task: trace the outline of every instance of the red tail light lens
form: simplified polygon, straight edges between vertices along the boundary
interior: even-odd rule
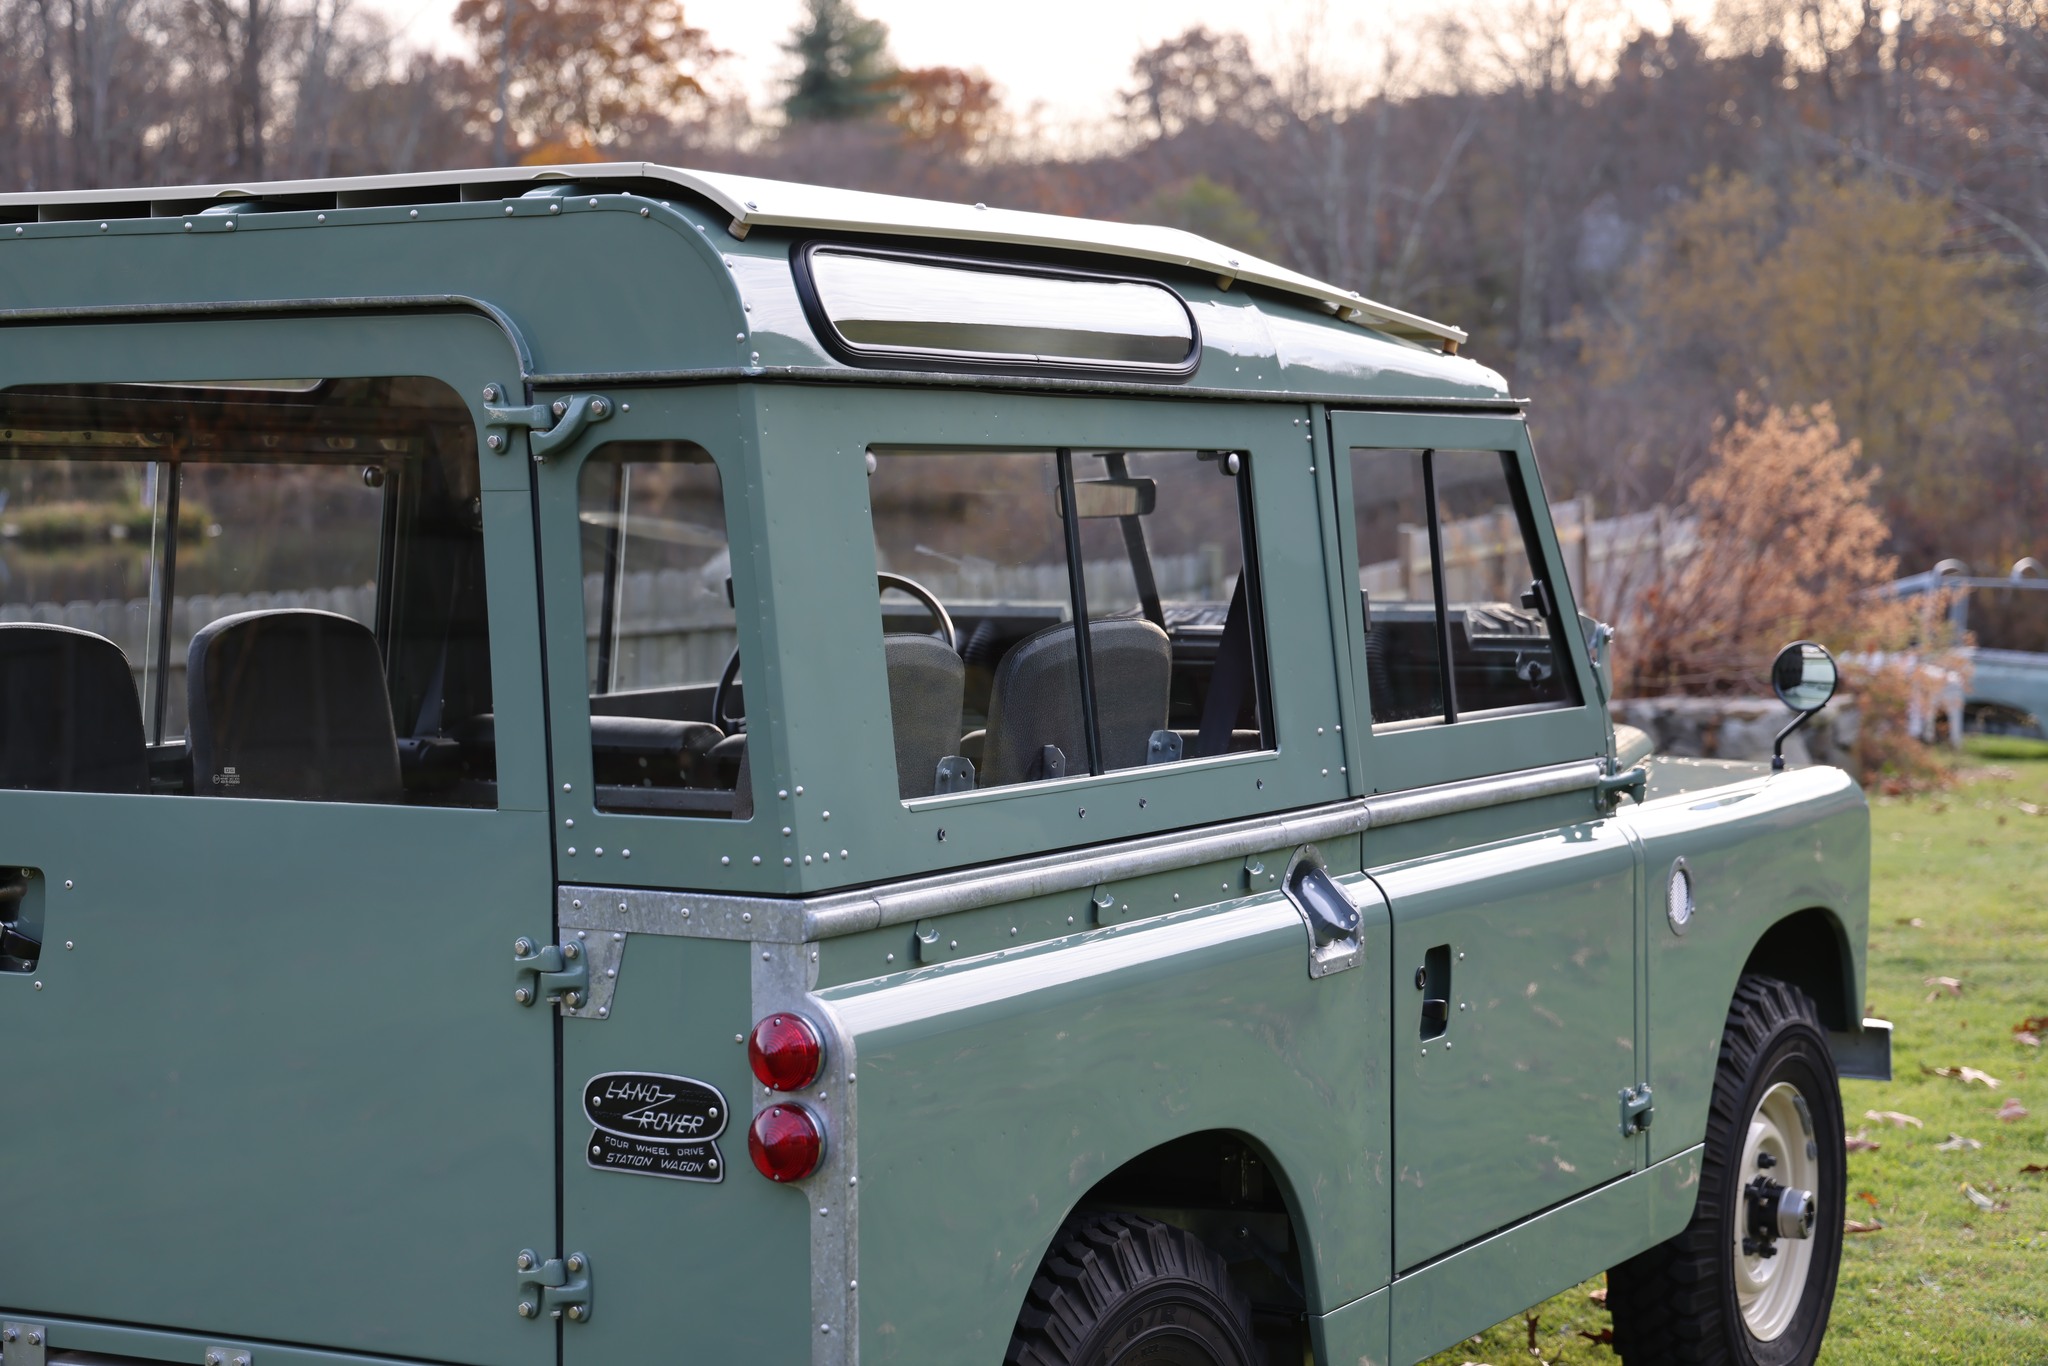
[[[764,1087],[777,1091],[796,1091],[808,1086],[819,1076],[823,1057],[822,1041],[817,1029],[801,1016],[793,1014],[775,1014],[761,1020],[753,1030],[748,1047],[749,1061],[755,1075]]]
[[[756,1168],[769,1179],[780,1183],[801,1180],[816,1171],[822,1157],[824,1140],[820,1124],[806,1107],[790,1104],[771,1106],[757,1114],[748,1132],[749,1154]]]

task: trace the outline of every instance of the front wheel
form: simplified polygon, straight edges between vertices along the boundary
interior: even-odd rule
[[[1257,1360],[1248,1304],[1231,1284],[1223,1259],[1187,1231],[1135,1215],[1109,1214],[1081,1218],[1065,1227],[1040,1265],[1004,1360],[1010,1366],[1249,1366]]]
[[[1838,1078],[1816,1007],[1804,991],[1776,979],[1746,975],[1739,983],[1723,1035],[1695,1213],[1683,1233],[1610,1270],[1608,1302],[1614,1318],[1614,1347],[1627,1363],[1684,1363],[1688,1366],[1808,1366],[1817,1359],[1832,1303],[1843,1241],[1845,1157]]]

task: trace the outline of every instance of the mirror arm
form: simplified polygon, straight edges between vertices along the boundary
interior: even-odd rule
[[[1784,771],[1785,765],[1782,749],[1785,741],[1814,715],[1815,711],[1803,711],[1795,714],[1792,720],[1778,732],[1774,740],[1771,766],[1773,772]]]

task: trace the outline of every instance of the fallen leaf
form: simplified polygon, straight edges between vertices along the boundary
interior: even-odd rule
[[[1611,1328],[1604,1328],[1597,1333],[1580,1330],[1578,1335],[1595,1344],[1611,1345],[1613,1341],[1613,1333]]]
[[[1979,1209],[1987,1211],[2004,1211],[2010,1207],[2004,1203],[1995,1200],[1991,1197],[1977,1190],[1967,1182],[1960,1187],[1962,1193]]]
[[[1923,985],[1945,990],[1952,996],[1959,997],[1962,993],[1963,982],[1958,978],[1947,976],[1932,976],[1923,979]],[[1932,994],[1928,999],[1933,999]]]
[[[1921,1120],[1913,1116],[1895,1111],[1880,1111],[1872,1110],[1866,1112],[1864,1117],[1870,1120],[1889,1123],[1897,1127],[1924,1127]]]
[[[1989,1074],[1978,1069],[1966,1066],[1933,1068],[1927,1067],[1923,1064],[1922,1068],[1923,1072],[1933,1075],[1960,1080],[1966,1085],[1973,1083],[1980,1083],[1991,1089],[1998,1089],[2000,1082]]]
[[[2034,804],[2021,800],[2016,800],[2015,805],[2022,813],[2031,816],[2039,815],[2042,808]]]
[[[2048,1033],[2048,1015],[2035,1015],[2026,1018],[2012,1027],[2012,1032],[2016,1034],[2030,1033],[2038,1036],[2043,1033]]]
[[[1867,1191],[1858,1191],[1855,1196],[1869,1205],[1875,1211],[1880,1203],[1875,1195]]]
[[[1844,1232],[1851,1235],[1872,1233],[1883,1230],[1884,1226],[1881,1222],[1873,1221],[1867,1222],[1854,1219],[1846,1219],[1844,1225]]]
[[[2025,1030],[2016,1030],[2013,1036],[2016,1043],[2029,1047],[2038,1048],[2042,1046],[2041,1039],[2036,1032]]]
[[[2048,1165],[2031,1163],[2024,1166],[2020,1169],[2020,1174],[2032,1174],[2048,1172]]]
[[[1924,928],[1924,920],[1920,917],[1912,917],[1908,918],[1898,918],[1897,924],[1904,927],[1917,928]]]
[[[1997,1113],[1997,1118],[2006,1122],[2015,1122],[2028,1116],[2029,1112],[2016,1098],[2008,1097]]]
[[[1951,1133],[1947,1140],[1936,1145],[1936,1151],[1974,1151],[1983,1148],[1982,1142],[1959,1134]]]
[[[1608,1291],[1604,1286],[1593,1290],[1588,1293],[1588,1298],[1592,1303],[1603,1306],[1607,1303]]]
[[[1859,1129],[1857,1134],[1845,1136],[1845,1151],[1849,1152],[1868,1151],[1877,1151],[1881,1145],[1876,1141],[1869,1138],[1864,1130]]]

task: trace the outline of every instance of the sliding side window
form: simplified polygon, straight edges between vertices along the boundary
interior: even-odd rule
[[[582,469],[579,496],[592,745],[597,804],[600,809],[729,818],[751,814],[746,772],[747,716],[732,595],[730,557],[720,476],[707,451],[684,440],[609,443],[595,451]]]
[[[1246,572],[1250,524],[1247,457],[1240,452],[1055,450],[954,452],[876,449],[870,481],[899,796],[908,799],[1271,748],[1256,574]]]
[[[1350,456],[1369,697],[1374,723],[1445,722],[1484,713],[1575,705],[1578,699],[1568,657],[1558,649],[1557,595],[1531,554],[1536,541],[1530,505],[1511,452],[1355,449]]]
[[[438,380],[394,378],[36,387],[0,394],[0,771],[0,787],[487,807],[496,803],[491,684],[475,433],[466,406]]]

